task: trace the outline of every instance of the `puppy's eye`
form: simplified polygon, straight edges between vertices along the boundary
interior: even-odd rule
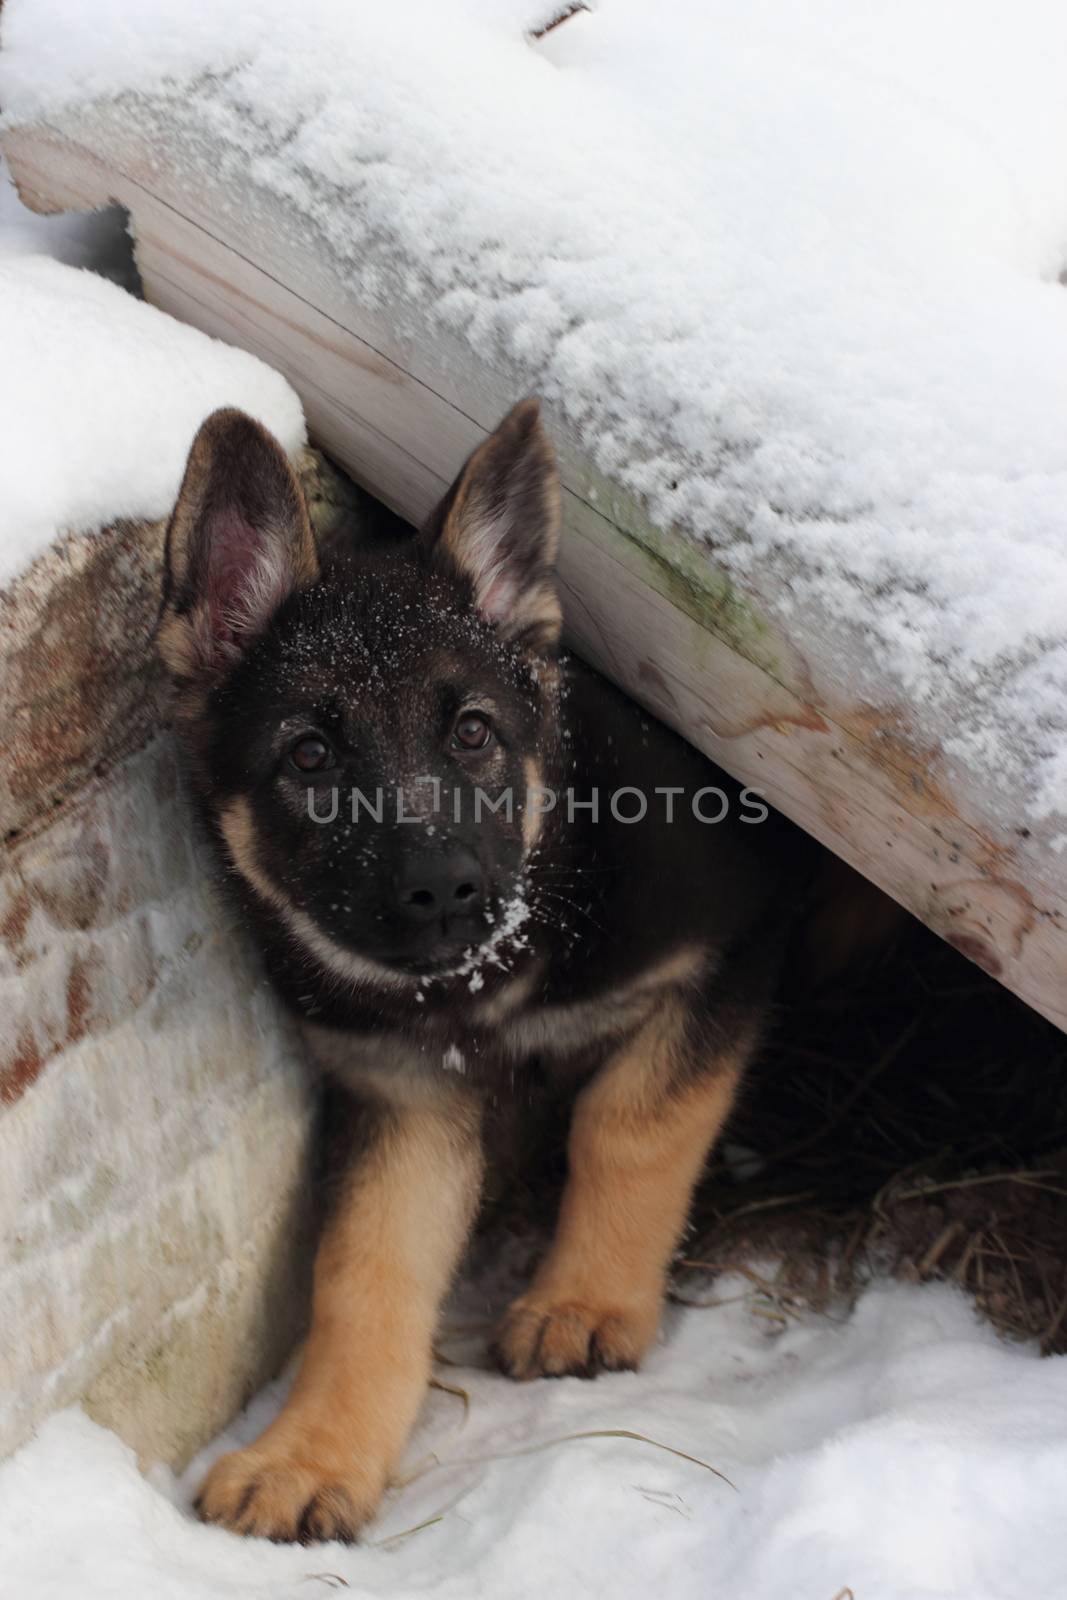
[[[465,713],[457,720],[453,732],[452,742],[454,747],[468,751],[481,751],[487,748],[493,737],[492,729],[487,719],[479,713]]]
[[[317,772],[328,766],[332,760],[332,751],[325,741],[316,736],[305,736],[296,743],[289,752],[289,761],[296,770],[304,774]]]

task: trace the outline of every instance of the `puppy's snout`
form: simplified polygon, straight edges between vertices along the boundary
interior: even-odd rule
[[[484,879],[482,869],[476,857],[465,848],[447,853],[412,857],[406,862],[396,876],[395,885],[398,909],[407,921],[416,925],[471,916],[482,909],[484,901]]]

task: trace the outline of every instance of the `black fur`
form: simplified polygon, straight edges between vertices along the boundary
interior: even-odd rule
[[[692,990],[694,1041],[730,1037],[765,1008],[811,861],[807,843],[773,811],[762,822],[735,782],[574,657],[505,637],[475,609],[473,584],[441,543],[462,477],[419,536],[360,539],[359,530],[314,582],[290,595],[233,664],[203,685],[191,731],[201,807],[225,865],[233,866],[218,824],[236,798],[251,806],[260,867],[290,904],[340,949],[418,980],[399,987],[348,981],[323,960],[238,870],[228,877],[258,935],[274,985],[289,1008],[318,1025],[357,1032],[395,1030],[435,1062],[450,1043],[463,1050],[465,1070],[487,1086],[501,1087],[542,1054],[518,1050],[483,1013],[495,994],[529,971],[537,976],[521,1006],[524,1013],[611,997],[686,945],[707,951],[703,977]],[[468,850],[485,876],[484,914],[444,936],[432,926],[406,927],[397,917],[393,884],[406,863]],[[528,859],[522,853],[522,798],[531,759],[540,783],[560,797]],[[493,705],[494,745],[483,757],[454,750],[449,731],[465,705]],[[440,784],[438,814],[420,823],[395,821],[395,790],[419,775]],[[491,959],[479,962],[469,948],[491,937],[520,886],[529,909],[515,939],[500,939]],[[308,734],[321,735],[332,751],[328,768],[309,776],[293,770],[287,752]],[[609,796],[623,787],[641,790],[650,802],[646,820],[628,825],[610,814]],[[708,786],[728,796],[728,815],[716,825],[695,820],[690,797]],[[515,815],[473,814],[475,789],[495,795],[506,786],[515,792]],[[373,800],[383,791],[384,823],[374,823],[363,804],[351,822],[351,792]],[[611,1043],[600,1038],[574,1054],[584,1076]],[[526,576],[542,581],[550,566],[538,550],[524,555]],[[309,792],[320,816],[339,794],[339,817],[321,826],[308,817]],[[583,801],[600,792],[598,821],[579,803],[569,821],[563,796]],[[671,824],[657,788],[679,789]],[[182,604],[188,610],[196,573],[184,580]],[[258,496],[256,520],[268,520]]]

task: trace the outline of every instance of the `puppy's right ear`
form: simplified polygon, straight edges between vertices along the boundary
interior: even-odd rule
[[[555,568],[560,531],[560,482],[553,449],[541,421],[539,401],[532,396],[518,403],[466,462],[449,491],[424,525],[420,537],[430,559],[467,582],[476,611],[507,639],[539,654],[554,653],[562,627]]]
[[[171,672],[181,680],[209,679],[229,667],[263,630],[289,595],[317,580],[319,569],[313,536],[300,486],[281,446],[266,429],[238,409],[217,410],[203,423],[191,447],[184,478],[166,536],[163,606],[157,644]]]

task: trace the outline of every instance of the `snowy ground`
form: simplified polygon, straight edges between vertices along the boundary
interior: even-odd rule
[[[432,1392],[405,1464],[412,1480],[394,1492],[362,1546],[298,1548],[240,1539],[193,1521],[188,1505],[210,1456],[252,1436],[278,1404],[277,1385],[178,1481],[161,1468],[143,1479],[122,1443],[73,1411],[54,1418],[0,1474],[0,1593],[12,1600],[298,1600],[339,1589],[356,1597],[523,1600],[527,1597],[698,1600],[836,1600],[1062,1600],[1067,1591],[1067,1361],[1039,1361],[1032,1350],[1001,1344],[961,1296],[943,1286],[871,1288],[849,1320],[769,1321],[743,1280],[723,1280],[713,1290],[720,1307],[679,1313],[642,1374],[514,1385],[478,1364],[486,1305],[467,1291],[438,1345],[457,1364],[439,1367],[440,1379],[470,1397]]]

